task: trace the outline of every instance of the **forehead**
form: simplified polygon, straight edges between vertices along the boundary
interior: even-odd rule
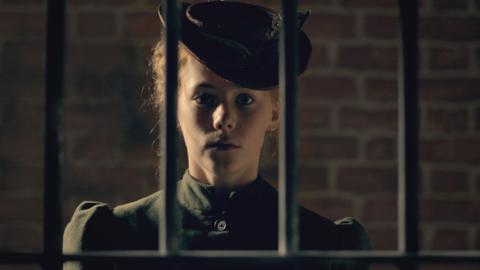
[[[182,75],[180,73],[182,86],[187,89],[193,89],[200,85],[204,84],[210,85],[218,89],[245,90],[247,89],[233,83],[220,76],[209,69],[199,61],[193,57],[188,57],[187,60],[182,68]]]

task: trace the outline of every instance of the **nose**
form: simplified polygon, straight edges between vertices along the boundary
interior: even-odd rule
[[[236,124],[236,117],[233,111],[224,104],[219,104],[215,110],[213,114],[213,128],[217,130],[221,130],[224,132],[230,132],[235,128]]]

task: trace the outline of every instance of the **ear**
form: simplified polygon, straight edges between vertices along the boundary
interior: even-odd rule
[[[270,121],[267,127],[267,131],[270,132],[276,131],[279,128],[280,120],[279,103],[278,101],[273,104],[272,108]]]

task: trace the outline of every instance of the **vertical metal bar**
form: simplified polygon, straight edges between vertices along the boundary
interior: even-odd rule
[[[50,0],[47,3],[47,29],[46,52],[46,77],[45,81],[46,97],[44,147],[44,218],[43,222],[44,238],[44,253],[45,257],[43,268],[48,270],[61,269],[62,238],[61,225],[61,198],[62,154],[62,128],[64,67],[65,37],[65,0],[54,1]]]
[[[281,29],[280,42],[280,65],[279,69],[280,89],[281,113],[280,144],[279,167],[279,218],[278,223],[279,233],[278,250],[280,255],[290,255],[298,251],[299,247],[298,226],[297,193],[296,179],[297,177],[297,120],[297,71],[298,67],[297,56],[297,33],[296,29],[297,17],[297,0],[282,0],[282,10],[283,24]]]
[[[177,179],[177,142],[176,125],[177,119],[176,114],[177,100],[177,71],[178,65],[177,61],[178,55],[178,30],[179,26],[177,0],[163,0],[162,8],[165,8],[166,25],[166,29],[164,37],[166,44],[165,48],[166,64],[165,71],[166,77],[165,94],[165,102],[161,140],[161,145],[163,152],[161,168],[161,187],[164,193],[164,197],[163,207],[160,215],[159,238],[160,253],[164,255],[174,255],[178,252],[179,246],[177,223],[176,185]]]
[[[401,252],[410,254],[419,252],[419,210],[419,196],[418,185],[420,180],[419,175],[419,125],[418,121],[419,117],[418,84],[418,25],[419,21],[418,8],[418,0],[412,1],[399,1],[401,32],[401,48],[399,58],[399,140],[398,144],[399,158],[398,162],[399,180],[399,222],[398,247]],[[416,265],[404,266],[409,269],[414,269]]]

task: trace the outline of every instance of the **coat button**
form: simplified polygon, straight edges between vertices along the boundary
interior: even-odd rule
[[[221,231],[225,231],[227,227],[227,223],[225,219],[217,219],[214,223],[214,228],[215,226],[216,230]]]

